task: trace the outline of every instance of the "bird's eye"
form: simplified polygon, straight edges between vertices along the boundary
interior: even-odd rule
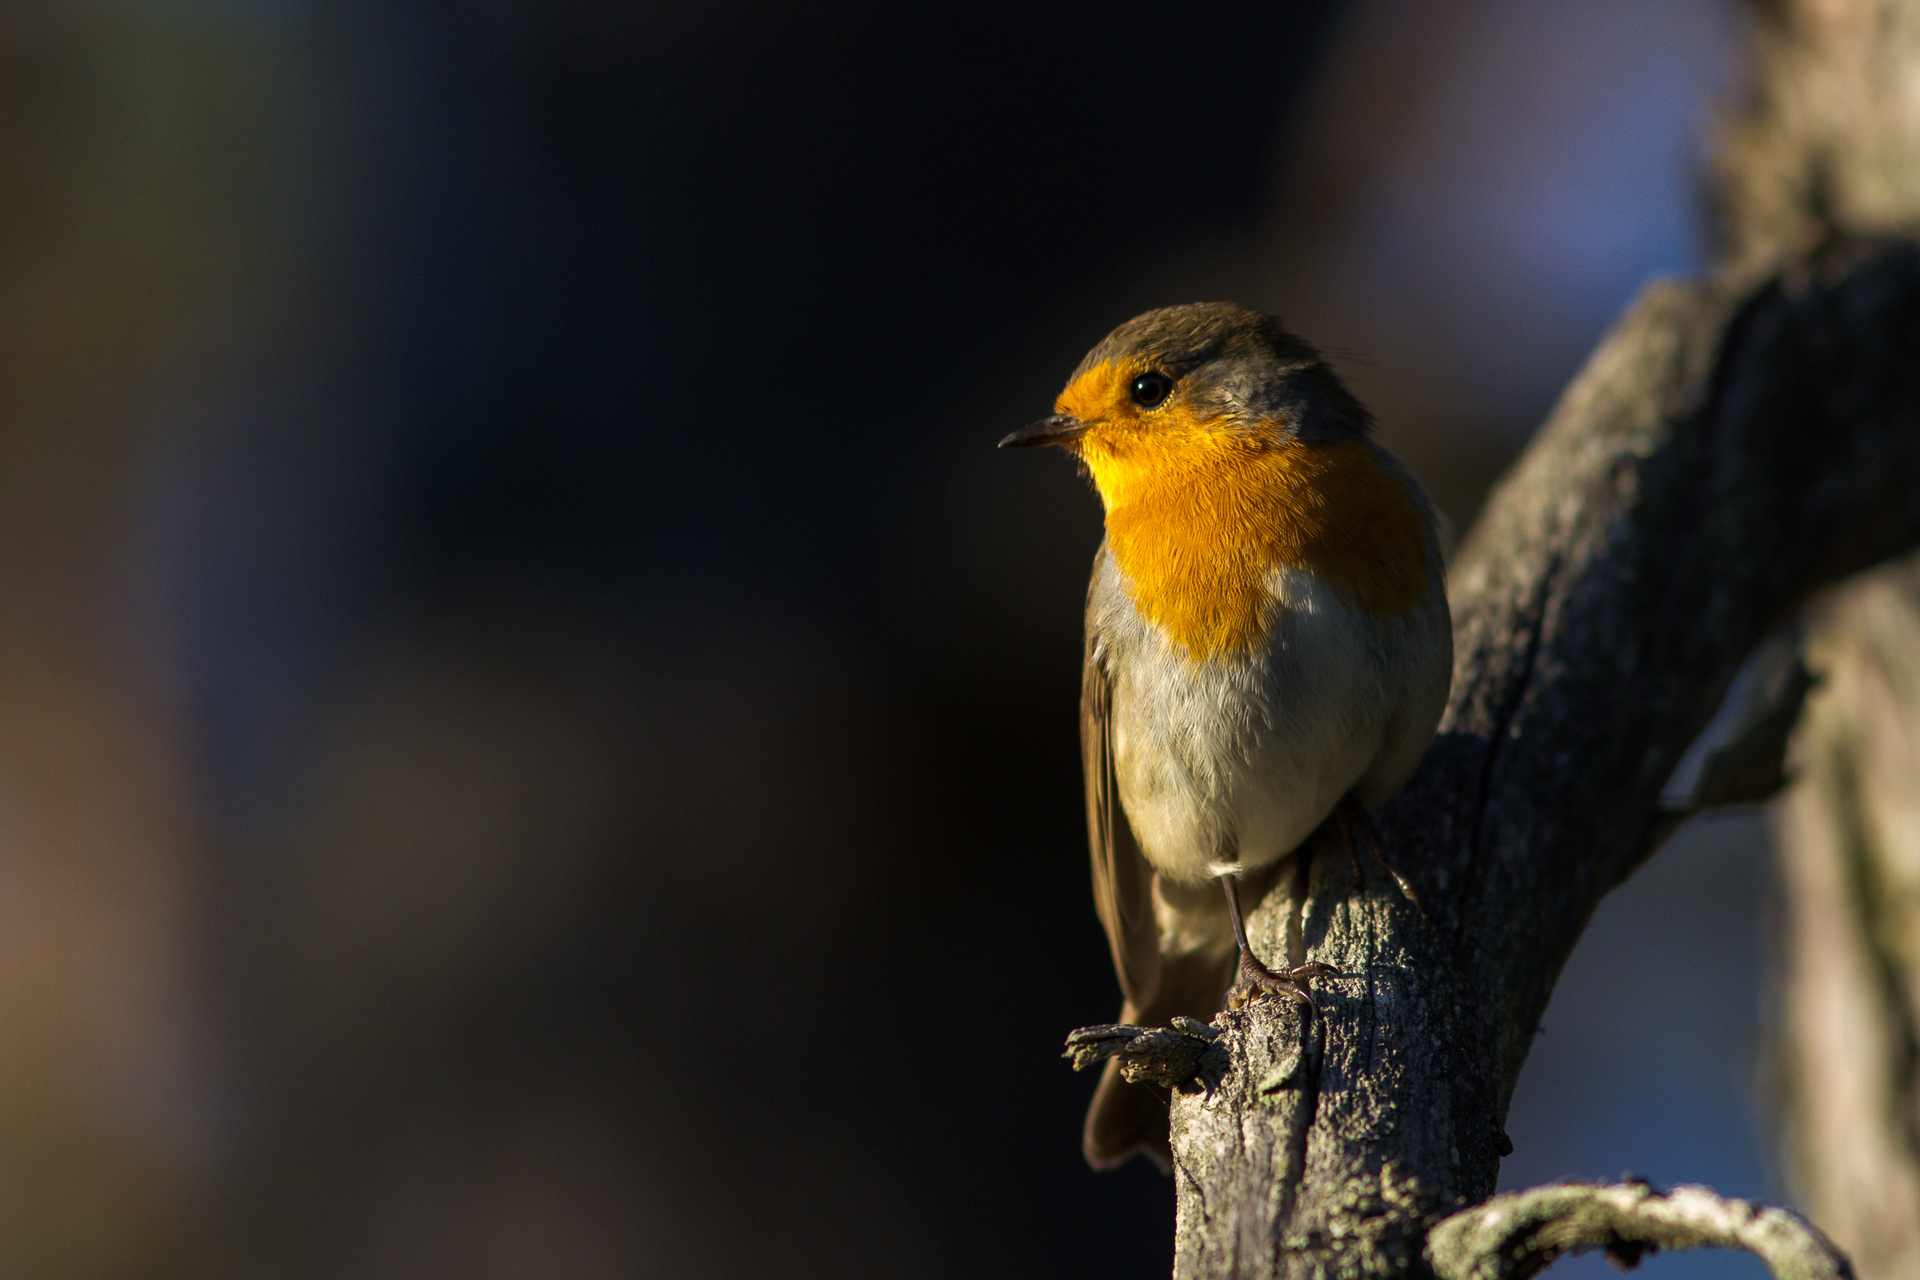
[[[1154,409],[1166,401],[1174,386],[1173,378],[1158,372],[1146,372],[1135,377],[1130,388],[1131,399],[1140,407]]]

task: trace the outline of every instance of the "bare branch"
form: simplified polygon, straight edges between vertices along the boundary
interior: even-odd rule
[[[1773,1022],[1771,1118],[1780,1126],[1789,1181],[1802,1205],[1847,1246],[1862,1277],[1888,1280],[1920,1274],[1920,1107],[1916,1107],[1916,1064],[1920,1064],[1920,800],[1913,783],[1920,760],[1920,669],[1920,561],[1910,560],[1852,580],[1808,610],[1808,660],[1825,679],[1809,703],[1795,746],[1796,784],[1773,812],[1779,856],[1779,1015]]]
[[[1702,1186],[1681,1186],[1663,1194],[1643,1182],[1611,1185],[1559,1184],[1501,1196],[1441,1221],[1428,1236],[1427,1258],[1439,1280],[1529,1280],[1566,1252],[1601,1248],[1621,1267],[1632,1267],[1651,1252],[1709,1248],[1745,1250],[1763,1259],[1777,1280],[1851,1280],[1853,1273],[1845,1256],[1807,1221],[1785,1210],[1722,1197]]]
[[[1228,1020],[1222,1047],[1233,1065],[1215,1094],[1173,1099],[1180,1275],[1395,1275],[1423,1253],[1424,1224],[1490,1195],[1506,1140],[1499,1126],[1558,972],[1599,900],[1647,856],[1662,828],[1661,790],[1751,651],[1819,587],[1920,543],[1920,247],[1900,240],[1836,241],[1774,273],[1733,273],[1652,288],[1606,339],[1490,506],[1458,559],[1451,586],[1458,653],[1453,699],[1422,772],[1381,817],[1394,863],[1414,878],[1432,919],[1423,922],[1387,884],[1354,885],[1345,858],[1305,855],[1301,874],[1277,884],[1248,921],[1262,958],[1323,961],[1349,976],[1316,985],[1318,1049],[1306,1055],[1298,1086],[1265,1092],[1255,1087],[1300,1052],[1298,1015],[1262,1001]]]
[[[1152,1028],[1126,1024],[1104,1024],[1080,1028],[1068,1035],[1064,1054],[1077,1072],[1111,1058],[1120,1059],[1122,1076],[1131,1083],[1147,1083],[1186,1090],[1201,1088],[1211,1092],[1226,1069],[1226,1057],[1218,1045],[1219,1031],[1194,1019],[1177,1015],[1170,1027]]]
[[[1247,920],[1263,959],[1328,963],[1347,976],[1317,984],[1308,1043],[1295,1010],[1261,1002],[1226,1017],[1218,1048],[1231,1063],[1216,1091],[1173,1098],[1178,1277],[1418,1275],[1428,1265],[1428,1226],[1446,1218],[1468,1231],[1510,1145],[1500,1126],[1557,974],[1600,899],[1647,857],[1676,821],[1661,792],[1750,653],[1822,587],[1920,545],[1920,246],[1910,231],[1920,212],[1912,70],[1920,56],[1920,0],[1767,0],[1757,5],[1750,95],[1724,130],[1716,189],[1727,264],[1702,280],[1651,287],[1605,339],[1487,509],[1458,558],[1449,588],[1457,632],[1452,702],[1421,772],[1381,817],[1393,864],[1414,880],[1430,918],[1413,914],[1388,885],[1354,883],[1344,860],[1307,848]],[[1625,1195],[1635,1207],[1617,1226],[1712,1234],[1709,1193],[1558,1188],[1504,1201],[1573,1229]],[[1779,784],[1779,748],[1805,688],[1804,676],[1706,768],[1685,805],[1759,795]],[[1783,1213],[1745,1210],[1751,1239],[1802,1227]],[[1828,1268],[1781,1275],[1847,1275],[1827,1247]],[[1572,1196],[1580,1214],[1545,1212]],[[1697,1219],[1659,1218],[1693,1205]]]

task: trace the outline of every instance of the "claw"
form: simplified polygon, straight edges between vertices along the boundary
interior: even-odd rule
[[[1290,999],[1302,1006],[1303,1016],[1309,1020],[1318,1012],[1304,984],[1316,977],[1339,976],[1339,970],[1321,963],[1313,962],[1275,972],[1254,958],[1250,951],[1241,951],[1238,973],[1239,980],[1227,993],[1227,1008],[1240,1008],[1262,993]]]
[[[1318,962],[1310,962],[1279,972],[1269,969],[1253,955],[1246,934],[1239,905],[1237,880],[1229,874],[1222,879],[1239,954],[1238,981],[1226,994],[1226,1008],[1238,1009],[1256,996],[1263,993],[1289,998],[1301,1004],[1305,1021],[1308,1025],[1317,1011],[1304,984],[1314,977],[1339,976],[1339,970]]]

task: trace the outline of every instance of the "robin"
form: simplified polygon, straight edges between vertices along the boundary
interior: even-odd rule
[[[1270,969],[1250,952],[1241,918],[1238,884],[1273,869],[1330,818],[1352,838],[1372,832],[1368,814],[1410,778],[1431,739],[1451,685],[1451,630],[1435,511],[1417,481],[1369,435],[1371,417],[1314,349],[1265,314],[1214,302],[1154,310],[1121,325],[1085,357],[1047,418],[1007,435],[1001,446],[1060,446],[1076,454],[1104,503],[1106,535],[1096,555],[1087,603],[1081,727],[1095,898],[1124,994],[1122,1022],[1162,1025],[1177,1013],[1207,1019],[1222,1003],[1267,994],[1297,1001],[1310,1019],[1309,980],[1334,971],[1316,964]],[[1168,1108],[1147,1086],[1127,1084],[1109,1060],[1086,1121],[1083,1150],[1095,1168],[1115,1166],[1140,1151],[1169,1166]]]

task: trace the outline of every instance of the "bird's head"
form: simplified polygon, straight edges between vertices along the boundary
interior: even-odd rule
[[[1139,490],[1239,467],[1292,442],[1360,438],[1369,430],[1369,416],[1310,345],[1286,332],[1274,318],[1230,303],[1199,303],[1154,310],[1122,324],[1086,356],[1057,400],[1054,415],[1005,436],[1001,446],[1062,445],[1079,454],[1110,512]]]

